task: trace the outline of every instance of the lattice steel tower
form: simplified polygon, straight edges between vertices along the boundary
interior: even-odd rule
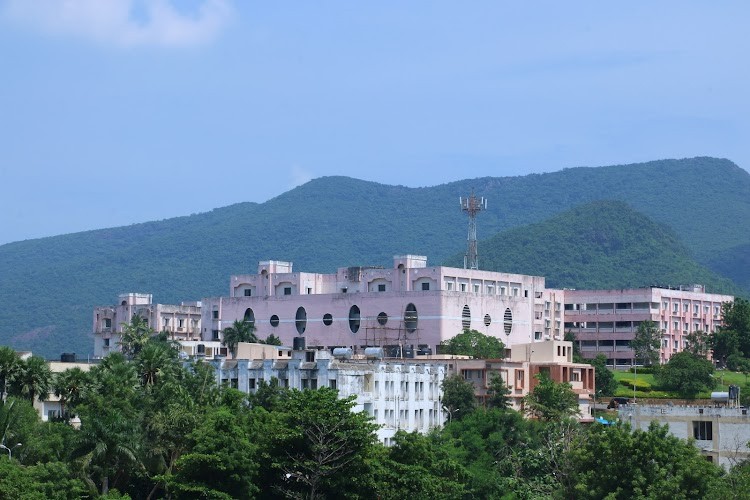
[[[476,226],[476,215],[482,210],[487,210],[487,201],[484,197],[478,198],[472,192],[469,198],[460,198],[460,203],[462,211],[466,212],[469,216],[468,241],[468,248],[464,260],[464,268],[473,269],[478,269],[477,237]]]

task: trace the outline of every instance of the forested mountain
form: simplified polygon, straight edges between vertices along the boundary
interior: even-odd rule
[[[673,229],[692,256],[705,265],[732,276],[736,270],[713,258],[726,254],[739,262],[750,248],[750,175],[726,159],[696,158],[594,168],[573,168],[554,173],[500,178],[481,178],[422,188],[391,186],[342,177],[318,178],[262,204],[242,203],[195,215],[128,226],[11,243],[0,247],[0,343],[56,357],[61,351],[92,352],[91,317],[93,306],[114,303],[119,292],[153,292],[155,302],[171,303],[226,293],[229,274],[256,271],[258,259],[292,260],[298,270],[328,272],[347,265],[389,265],[393,254],[414,253],[428,255],[431,263],[440,263],[465,249],[467,222],[458,205],[458,198],[474,192],[489,199],[489,208],[479,216],[479,238],[524,225],[540,222],[577,205],[603,199],[620,200],[650,218]],[[642,283],[654,280],[644,275]]]
[[[727,278],[722,277],[696,262],[671,228],[656,222],[630,208],[626,203],[618,201],[598,201],[579,206],[542,222],[505,231],[479,243],[480,267],[484,269],[545,276],[547,286],[558,288],[577,288],[582,289],[639,287],[652,285],[665,286],[698,283],[707,285],[707,291],[715,293],[744,294],[743,290]],[[463,254],[458,254],[448,260],[449,265],[462,266]]]

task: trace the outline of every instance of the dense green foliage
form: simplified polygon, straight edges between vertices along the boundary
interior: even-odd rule
[[[524,397],[524,409],[527,414],[533,417],[538,418],[544,421],[563,420],[579,414],[578,396],[572,389],[569,383],[561,382],[555,382],[546,372],[541,372],[535,376],[538,382],[531,392]]]
[[[149,339],[132,359],[113,353],[82,378],[78,372],[60,387],[77,387],[68,400],[69,410],[80,417],[80,430],[62,422],[42,422],[28,399],[10,397],[0,405],[1,441],[13,454],[0,453],[0,497],[24,499],[123,498],[226,499],[275,498],[398,499],[675,498],[738,498],[733,490],[750,485],[747,464],[740,464],[727,474],[703,458],[693,445],[669,435],[665,427],[653,426],[647,431],[632,431],[626,426],[581,425],[563,416],[572,414],[571,388],[543,379],[534,390],[536,401],[552,412],[539,414],[540,419],[525,419],[521,413],[503,408],[474,408],[428,435],[397,433],[392,448],[378,444],[369,415],[352,411],[353,399],[339,399],[337,391],[327,388],[300,391],[281,388],[277,383],[261,384],[252,396],[215,384],[212,368],[203,363],[182,365],[168,342],[156,337]],[[9,378],[9,389],[15,392],[14,382]]]
[[[445,354],[470,356],[479,359],[501,359],[505,357],[505,346],[503,342],[497,338],[472,329],[467,329],[451,338],[442,342],[441,345],[442,352]]]
[[[639,324],[635,333],[634,338],[631,342],[631,346],[636,354],[636,358],[643,361],[647,366],[658,364],[659,360],[659,353],[661,345],[661,332],[656,324],[650,320],[646,320]]]
[[[656,372],[655,378],[661,388],[674,391],[686,398],[693,398],[700,392],[715,387],[715,381],[713,377],[714,369],[713,364],[705,358],[696,356],[684,350],[672,356],[669,361]]]
[[[595,367],[595,385],[597,396],[610,396],[614,395],[617,388],[617,382],[613,374],[606,365],[606,356],[600,353],[591,361],[591,365]]]
[[[480,215],[479,237],[544,221],[572,207],[602,199],[620,200],[659,223],[633,217],[624,210],[609,211],[611,221],[623,225],[625,234],[603,225],[566,226],[567,218],[557,225],[504,233],[503,241],[479,244],[481,267],[550,276],[550,285],[585,287],[706,282],[715,291],[726,285],[684,257],[691,255],[745,284],[748,266],[726,265],[715,257],[725,251],[732,263],[747,259],[750,237],[750,175],[729,161],[709,157],[595,168],[573,168],[553,173],[504,178],[471,179],[428,188],[389,186],[342,177],[319,178],[262,204],[240,203],[201,214],[128,226],[11,243],[0,246],[0,342],[51,357],[73,351],[84,356],[92,351],[90,314],[94,306],[114,303],[119,292],[150,292],[159,303],[177,303],[225,293],[228,275],[255,271],[256,261],[272,258],[293,261],[298,270],[331,273],[336,267],[351,265],[389,265],[392,254],[427,254],[435,264],[465,250],[466,220],[454,201],[472,191],[489,199],[489,209]],[[630,234],[644,245],[635,259],[624,261],[614,255]],[[606,255],[578,265],[578,252],[593,240]],[[489,256],[492,247],[505,252],[502,259]],[[659,272],[659,263],[667,265],[668,272]],[[581,274],[583,266],[592,272]],[[590,276],[602,276],[595,283]]]

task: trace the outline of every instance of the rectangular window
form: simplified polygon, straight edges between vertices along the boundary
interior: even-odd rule
[[[212,330],[212,338],[214,341],[218,341],[219,339],[219,330]]]
[[[103,338],[103,343],[104,347],[109,347],[110,345],[110,339],[106,338],[104,340]]]
[[[218,310],[214,310],[213,309],[212,314],[213,319],[218,319],[219,317],[219,312]]]
[[[518,296],[519,290],[519,289],[514,287],[513,290],[513,296]]]
[[[334,379],[330,380],[329,381],[329,387],[332,389],[337,389],[337,381]]]
[[[310,388],[313,390],[317,390],[317,379],[315,378],[311,379],[310,380]]]
[[[285,287],[283,292],[285,296],[286,295],[290,295],[292,294],[292,290],[291,287]]]
[[[312,289],[313,288],[309,287],[305,290],[307,290],[307,294],[310,295],[312,294]]]
[[[446,282],[446,288],[448,291],[452,291],[453,289],[453,283],[451,282]]]
[[[385,292],[386,290],[386,285],[384,284],[379,284],[378,287],[378,292]]]
[[[679,305],[678,303],[674,303],[673,306],[673,312],[675,313],[679,312]]]
[[[421,285],[421,289],[424,291],[429,291],[430,289],[430,283],[428,282],[423,282]]]
[[[694,439],[699,440],[713,440],[712,422],[700,421],[693,421],[693,429]]]
[[[244,292],[244,296],[252,296],[252,290],[250,289],[245,289]]]
[[[248,381],[248,386],[250,390],[255,390],[256,386],[256,379],[252,378],[251,377]]]
[[[479,293],[480,289],[480,285],[478,284],[474,284],[474,293]]]
[[[462,283],[460,285],[460,290],[461,292],[465,292],[466,290],[466,284]]]
[[[502,286],[500,288],[500,295],[506,295],[506,287]]]
[[[182,319],[178,319],[178,328],[184,328],[184,319],[180,318]]]
[[[112,320],[109,318],[105,318],[104,321],[104,327],[107,328],[111,328]]]
[[[538,340],[542,340],[542,332],[536,331],[534,334],[534,339],[538,341]]]

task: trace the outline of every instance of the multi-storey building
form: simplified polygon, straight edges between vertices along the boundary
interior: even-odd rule
[[[437,361],[393,360],[378,359],[382,352],[374,357],[354,359],[350,349],[338,349],[335,355],[326,350],[298,349],[293,351],[287,348],[253,344],[240,344],[237,359],[229,360],[221,359],[214,361],[218,383],[226,384],[246,393],[254,393],[262,380],[269,384],[274,377],[282,387],[302,390],[330,387],[338,390],[340,397],[356,396],[354,411],[363,411],[373,417],[373,422],[379,426],[377,431],[378,439],[389,446],[398,430],[426,433],[434,428],[442,426],[444,417],[441,401],[442,392],[441,387],[447,368],[446,363]]]
[[[93,313],[94,357],[102,357],[114,350],[118,350],[123,326],[129,324],[134,316],[139,316],[145,320],[150,328],[157,332],[167,332],[173,340],[201,340],[201,302],[185,302],[178,305],[153,304],[151,294],[129,293],[119,295],[119,301],[117,305],[96,307]]]
[[[510,390],[509,396],[514,410],[523,411],[523,398],[538,385],[537,374],[545,373],[556,382],[569,383],[578,397],[579,409],[579,420],[584,421],[592,421],[591,406],[595,392],[595,374],[592,365],[574,363],[572,359],[573,343],[568,341],[546,341],[539,343],[531,343],[514,345],[510,349],[510,357],[502,360],[456,359],[449,360],[449,372],[458,374],[474,385],[475,394],[480,402],[484,403],[488,395],[487,391],[493,373],[499,374]]]
[[[238,319],[252,323],[260,339],[274,333],[288,346],[296,336],[304,337],[308,346],[328,347],[349,347],[358,352],[369,346],[399,348],[407,352],[434,353],[441,342],[469,328],[501,339],[506,345],[560,338],[563,332],[562,291],[546,290],[544,277],[437,266],[428,268],[426,256],[395,256],[393,268],[357,267],[341,268],[333,274],[295,272],[289,262],[270,261],[260,262],[257,274],[236,275],[230,278],[229,296],[202,299],[202,336],[204,340],[221,340],[222,330]]]
[[[592,358],[600,353],[604,353],[610,366],[626,366],[635,364],[634,353],[630,343],[639,325],[646,320],[652,320],[662,332],[662,343],[659,360],[664,364],[674,354],[683,350],[686,345],[686,337],[693,332],[713,332],[721,323],[721,303],[734,301],[734,296],[706,293],[704,286],[696,285],[677,289],[655,287],[613,290],[564,290],[565,314],[564,329],[574,332],[583,357]]]

